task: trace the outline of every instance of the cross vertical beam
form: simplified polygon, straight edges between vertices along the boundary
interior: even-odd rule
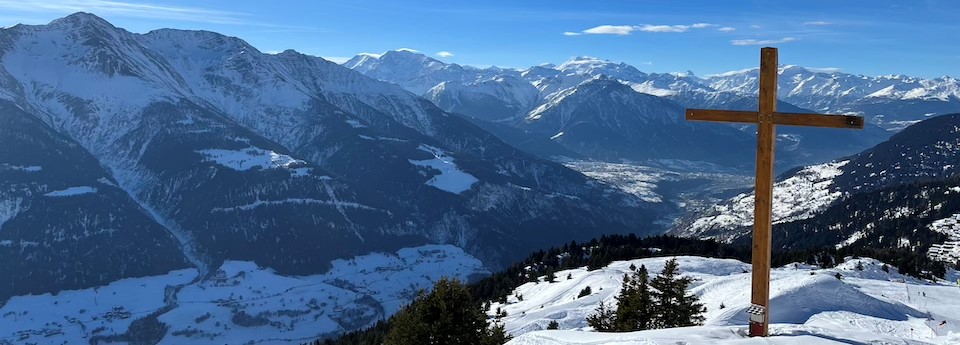
[[[778,55],[777,49],[768,47],[761,50],[760,83],[759,87],[758,132],[756,170],[754,228],[752,250],[752,288],[751,301],[753,305],[762,307],[761,314],[750,320],[750,336],[768,336],[769,312],[768,314],[771,256],[772,201],[774,165],[775,128],[774,117],[777,99]]]
[[[750,317],[749,328],[750,336],[767,336],[769,320],[769,298],[772,240],[772,200],[774,168],[775,125],[802,126],[832,128],[863,129],[864,121],[863,117],[843,115],[776,113],[778,61],[777,48],[761,48],[761,65],[759,81],[759,106],[756,112],[749,111],[686,109],[686,119],[690,121],[703,121],[733,123],[749,123],[758,125],[758,133],[753,241],[752,250],[752,280],[751,307],[746,310]]]

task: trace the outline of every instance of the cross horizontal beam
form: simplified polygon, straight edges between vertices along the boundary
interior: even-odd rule
[[[797,113],[787,113],[773,112],[773,124],[780,125],[835,128],[862,129],[864,126],[863,118],[858,116],[838,115],[811,114]],[[701,109],[687,109],[686,115],[686,119],[690,121],[699,121],[720,122],[743,123],[758,124],[758,112],[752,111],[713,110]]]

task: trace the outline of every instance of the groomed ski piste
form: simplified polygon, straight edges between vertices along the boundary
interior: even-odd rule
[[[834,268],[824,269],[804,264],[793,264],[774,269],[771,278],[771,338],[753,339],[747,336],[747,309],[750,305],[750,265],[736,260],[681,256],[677,258],[681,274],[697,279],[690,288],[707,308],[704,326],[620,333],[594,332],[585,321],[601,301],[614,306],[624,274],[630,271],[629,265],[645,265],[652,276],[660,272],[667,258],[656,258],[618,261],[598,270],[575,269],[556,272],[556,282],[527,283],[517,288],[504,304],[493,303],[488,313],[491,317],[499,307],[509,314],[503,319],[507,330],[515,337],[509,345],[643,344],[960,344],[960,288],[957,284],[960,274],[950,269],[945,280],[925,281],[899,274],[894,266],[888,267],[889,273],[883,270],[884,263],[868,258],[848,258]],[[559,330],[544,330],[551,321],[559,322]],[[589,285],[592,291],[590,295],[578,298],[581,291]],[[856,269],[860,262],[864,270]]]

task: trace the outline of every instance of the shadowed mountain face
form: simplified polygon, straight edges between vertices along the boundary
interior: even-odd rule
[[[37,190],[86,186],[98,190],[68,199],[51,199],[45,202],[111,197],[111,209],[143,229],[136,240],[157,243],[143,254],[166,258],[149,267],[83,266],[78,271],[112,270],[102,279],[154,273],[190,263],[204,270],[226,259],[251,260],[285,274],[322,273],[332,259],[426,243],[455,243],[494,268],[512,261],[519,253],[559,242],[619,232],[651,232],[658,209],[560,165],[519,151],[461,117],[453,116],[398,86],[381,82],[326,60],[289,51],[274,55],[263,54],[239,39],[204,31],[158,30],[141,35],[118,29],[94,15],[78,13],[42,26],[19,25],[0,31],[0,97],[12,111],[3,113],[7,121],[29,121],[30,131],[62,139],[72,149],[55,151],[68,159],[37,173],[82,176],[76,169],[101,169],[75,186],[34,180]],[[56,239],[13,236],[13,225],[26,230],[47,225],[11,201],[23,197],[3,193],[0,212],[0,242],[9,244],[24,239],[48,246]],[[80,226],[62,218],[65,233],[123,233],[134,226],[106,222]],[[55,260],[73,261],[83,255],[105,262],[114,253],[80,245],[60,250]],[[3,125],[4,147],[29,144],[32,138]],[[22,151],[5,151],[0,161],[3,167],[29,166]],[[11,270],[22,272],[31,266],[4,259]],[[33,176],[15,167],[0,173]],[[79,285],[96,284],[65,273]]]
[[[121,189],[114,178],[98,164],[97,160],[74,141],[56,132],[38,119],[8,101],[0,101],[0,210],[0,274],[7,278],[0,282],[0,300],[16,295],[57,291],[105,284],[120,278],[161,274],[189,265],[176,239]]]

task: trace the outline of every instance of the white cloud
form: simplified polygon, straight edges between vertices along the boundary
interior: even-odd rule
[[[624,35],[628,35],[639,28],[635,26],[623,25],[603,25],[592,28],[583,31],[583,33],[590,34],[603,34]]]
[[[716,30],[724,32],[731,32],[736,30],[736,28],[732,27],[722,27]]]
[[[447,51],[439,51],[441,52],[437,52],[436,55],[442,58],[446,58],[454,56],[455,55],[451,52]]]
[[[804,22],[803,25],[812,26],[823,26],[832,25],[832,23],[831,22],[823,21],[807,21],[809,22]]]
[[[350,57],[346,57],[326,56],[322,56],[323,59],[339,64],[342,64],[350,60]]]
[[[316,28],[299,27],[266,23],[257,21],[251,14],[246,13],[220,10],[198,7],[162,5],[157,5],[146,3],[129,2],[106,0],[56,0],[40,1],[0,0],[0,9],[5,10],[38,13],[69,14],[77,12],[87,12],[99,15],[168,20],[217,24],[244,25],[303,31],[316,31]]]
[[[792,37],[786,37],[781,39],[775,40],[768,40],[746,39],[732,40],[731,44],[739,46],[758,45],[769,45],[774,44],[785,43],[797,40],[796,38]]]
[[[841,70],[841,68],[835,67],[804,67],[805,69],[816,72],[830,73],[834,73],[842,71]]]
[[[703,23],[696,23],[689,25],[651,25],[647,24],[643,25],[602,25],[584,30],[580,33],[574,32],[564,32],[563,34],[567,36],[576,36],[582,34],[596,34],[619,35],[629,35],[636,31],[656,33],[677,33],[686,32],[692,29],[701,29],[716,26],[715,24]]]
[[[758,29],[763,28],[759,25],[753,24],[755,25],[751,25],[750,28],[753,29]]]
[[[692,26],[684,25],[645,25],[639,29],[645,32],[650,32],[665,33],[670,32],[674,33],[681,32],[686,32]]]
[[[398,48],[400,49],[396,49],[396,51],[404,52],[417,53],[422,53],[418,50],[413,49],[409,48]]]

